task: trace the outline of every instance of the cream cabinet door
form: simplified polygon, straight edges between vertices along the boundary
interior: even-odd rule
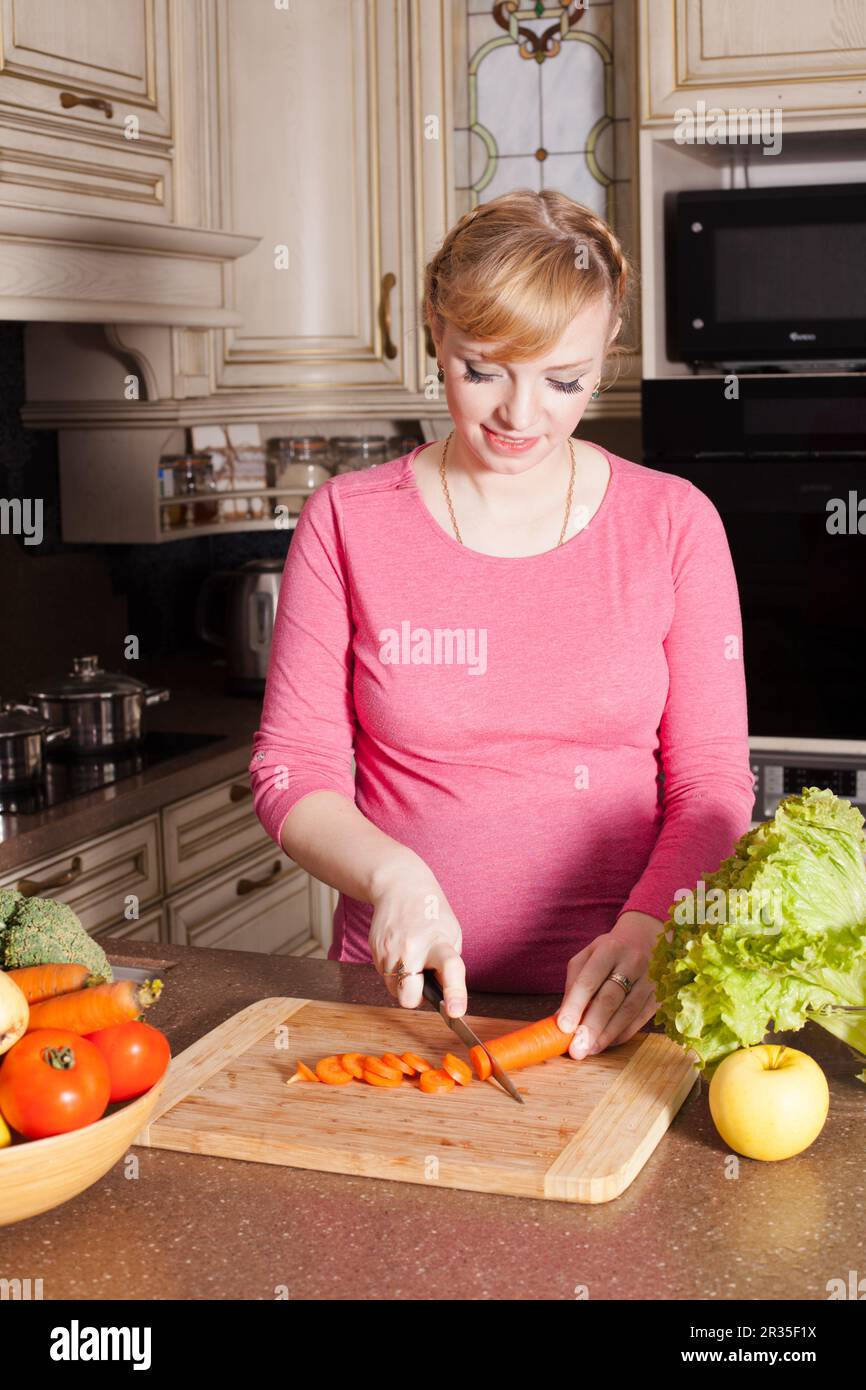
[[[172,121],[170,90],[171,33],[176,0],[0,0],[2,59],[0,70],[0,175],[3,202],[27,203],[106,215],[165,221],[171,219]]]
[[[709,0],[640,0],[641,47],[643,51],[642,116],[644,123],[670,122],[679,108],[691,108],[699,98],[711,106],[781,108],[786,114],[863,112],[866,95],[866,5],[860,0]]]
[[[128,920],[125,914],[132,907],[142,909],[162,897],[162,873],[158,817],[151,816],[103,837],[82,843],[61,852],[31,863],[0,879],[0,887],[13,887],[28,897],[34,896],[56,898],[71,907],[89,932],[124,930]]]
[[[335,388],[380,399],[384,387],[413,391],[430,368],[419,326],[421,258],[446,227],[451,97],[447,87],[450,10],[444,0],[318,0],[313,4],[250,4],[248,0],[216,0],[215,32],[218,223],[227,230],[241,228],[262,236],[259,248],[228,269],[229,305],[242,316],[242,326],[219,332],[214,371],[217,389],[298,387],[309,400],[321,391],[323,411]]]
[[[169,939],[173,944],[279,954],[310,954],[320,944],[314,934],[315,911],[312,901],[312,880],[309,874],[274,847],[272,851],[242,860],[227,872],[210,876],[194,888],[166,899]]]

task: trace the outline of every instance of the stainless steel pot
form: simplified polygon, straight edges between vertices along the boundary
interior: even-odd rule
[[[28,692],[28,698],[49,723],[69,725],[70,731],[68,749],[76,753],[99,753],[138,743],[144,734],[144,707],[168,700],[171,694],[167,688],[148,686],[134,677],[105,671],[99,665],[97,655],[75,657],[72,671],[60,679],[48,681]]]
[[[70,739],[70,729],[67,725],[53,724],[43,718],[35,707],[8,702],[0,705],[0,787],[18,786],[41,779],[45,764],[45,749],[47,745]]]

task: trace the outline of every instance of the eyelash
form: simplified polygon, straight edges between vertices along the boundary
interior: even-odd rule
[[[582,378],[578,377],[574,381],[565,383],[553,381],[548,378],[548,382],[554,389],[567,394],[584,391],[581,382]],[[464,381],[476,384],[484,382],[489,382],[496,379],[495,377],[478,373],[471,366],[464,358],[466,370],[463,377]]]

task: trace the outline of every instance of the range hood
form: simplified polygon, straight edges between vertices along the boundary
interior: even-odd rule
[[[32,206],[0,205],[0,320],[156,325],[197,328],[233,326],[240,322],[239,315],[224,306],[223,266],[253,251],[261,238],[195,227],[105,217]]]

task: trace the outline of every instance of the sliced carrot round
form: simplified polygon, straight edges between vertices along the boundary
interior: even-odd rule
[[[363,1067],[381,1076],[391,1079],[397,1078],[402,1079],[404,1073],[398,1068],[388,1064],[378,1057],[372,1056],[367,1056],[363,1058]]]
[[[349,1084],[353,1079],[352,1075],[342,1067],[338,1056],[331,1056],[320,1060],[316,1066],[316,1073],[320,1081],[326,1084],[337,1085]]]
[[[296,1067],[296,1073],[304,1080],[311,1082],[318,1082],[319,1078],[304,1062],[299,1060]]]
[[[359,1053],[347,1053],[341,1055],[339,1059],[342,1066],[352,1076],[357,1079],[362,1078],[364,1055]]]
[[[402,1061],[412,1067],[415,1072],[419,1073],[423,1073],[432,1069],[432,1065],[424,1059],[411,1052],[405,1052],[402,1056]]]
[[[382,1061],[387,1065],[401,1071],[404,1075],[409,1076],[413,1075],[414,1069],[409,1065],[399,1056],[392,1052],[382,1053]]]
[[[432,1094],[449,1092],[454,1089],[455,1083],[452,1077],[444,1070],[430,1068],[419,1077],[419,1086],[422,1091]]]
[[[363,1072],[363,1079],[366,1083],[377,1086],[392,1088],[400,1086],[403,1080],[403,1074],[399,1072],[391,1076],[383,1076],[372,1070],[365,1068]]]
[[[451,1053],[447,1053],[443,1059],[443,1068],[458,1085],[469,1085],[473,1079],[472,1069],[461,1059]]]

